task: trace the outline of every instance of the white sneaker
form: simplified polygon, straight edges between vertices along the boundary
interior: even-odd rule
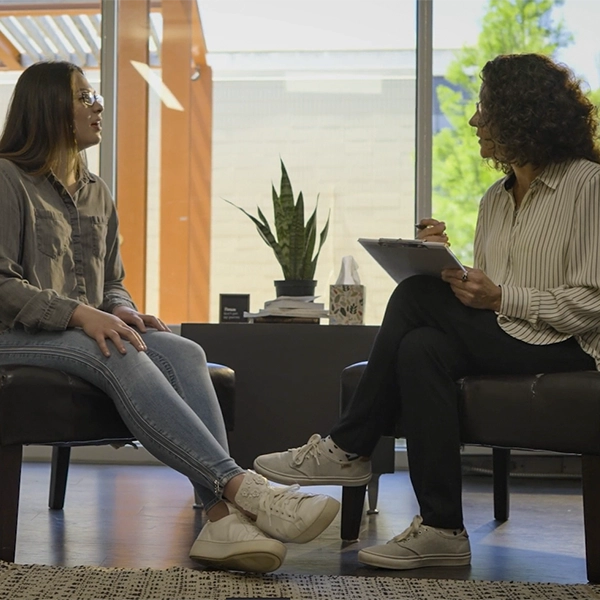
[[[286,547],[280,542],[267,536],[249,519],[233,506],[228,504],[229,515],[213,522],[208,521],[199,534],[190,551],[191,558],[205,565],[222,569],[264,573],[274,571],[280,567],[286,555]]]
[[[284,452],[274,453],[258,456],[254,462],[254,470],[275,482],[285,484],[358,486],[365,485],[371,480],[371,462],[360,458],[350,461],[340,462],[331,458],[324,449],[320,434],[314,434],[304,446],[290,449]]]
[[[263,476],[248,470],[235,498],[236,504],[245,511],[256,516],[256,526],[268,535],[283,542],[305,543],[311,541],[327,528],[338,512],[341,503],[327,495],[314,495],[298,492],[299,486],[283,487],[272,487]]]
[[[364,548],[358,552],[358,561],[369,565],[383,568],[403,570],[425,567],[458,566],[470,565],[471,556],[470,545],[466,530],[452,532],[423,525],[421,516],[416,515],[408,529],[385,544]]]

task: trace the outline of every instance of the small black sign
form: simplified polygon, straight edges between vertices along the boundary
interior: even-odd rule
[[[249,312],[250,294],[220,294],[220,323],[247,323],[248,319],[244,316],[244,312]]]

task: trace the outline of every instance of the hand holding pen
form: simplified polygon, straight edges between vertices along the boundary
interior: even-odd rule
[[[442,221],[431,218],[425,218],[415,225],[417,232],[416,239],[431,242],[440,242],[450,245],[448,237],[445,232],[446,224]]]

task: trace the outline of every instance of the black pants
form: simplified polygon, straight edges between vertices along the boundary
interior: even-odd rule
[[[457,379],[466,375],[523,374],[588,370],[596,370],[595,362],[572,338],[560,343],[540,346],[522,342],[505,333],[498,325],[494,311],[465,307],[454,295],[449,285],[439,279],[426,276],[415,276],[401,282],[390,298],[382,324],[371,351],[366,368],[351,403],[331,432],[332,439],[344,450],[369,457],[382,433],[390,433],[400,417],[406,439],[410,476],[425,525],[444,528],[459,528],[463,526],[461,494],[461,469]]]

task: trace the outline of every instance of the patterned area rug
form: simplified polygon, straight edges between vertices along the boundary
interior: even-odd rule
[[[79,567],[55,567],[39,565],[19,565],[0,562],[0,600],[207,600],[287,598],[295,600],[543,600],[600,600],[600,585],[569,585],[395,578],[389,577],[313,576],[307,575],[245,575],[211,571],[198,571],[176,567],[164,570]]]

